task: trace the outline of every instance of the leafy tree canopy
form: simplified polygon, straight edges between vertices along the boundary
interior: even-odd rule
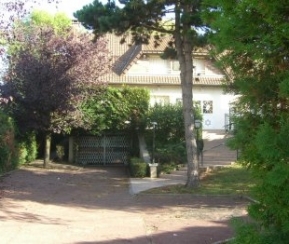
[[[16,122],[21,132],[32,131],[43,132],[47,137],[48,142],[50,133],[68,133],[72,128],[79,127],[89,127],[91,122],[84,119],[80,106],[84,100],[88,98],[91,87],[95,88],[104,85],[103,76],[110,68],[110,56],[107,49],[107,45],[105,39],[100,39],[96,42],[92,42],[92,36],[88,33],[80,32],[75,29],[71,28],[62,33],[57,34],[52,26],[43,26],[42,18],[47,22],[45,14],[45,18],[39,17],[39,21],[34,23],[32,18],[30,25],[23,25],[17,24],[13,30],[13,39],[10,39],[8,48],[9,54],[9,67],[3,82],[0,87],[0,92],[2,96],[6,101],[10,98],[10,102],[6,105]],[[47,162],[45,159],[45,166]]]
[[[212,36],[211,40],[215,47],[215,54],[220,58],[220,64],[229,71],[233,79],[229,81],[234,92],[241,95],[236,104],[236,115],[234,119],[236,134],[231,143],[233,148],[241,149],[241,159],[244,165],[251,169],[261,182],[256,189],[256,196],[258,203],[252,204],[249,209],[250,215],[265,227],[263,230],[253,227],[253,232],[249,236],[242,233],[236,239],[236,243],[286,243],[289,232],[289,212],[284,209],[289,209],[288,200],[288,187],[289,181],[287,139],[289,120],[289,102],[288,98],[289,84],[288,80],[289,54],[289,25],[288,18],[289,10],[288,6],[289,1],[248,0],[236,1],[224,0],[220,1],[212,0],[206,0],[204,5],[208,10],[204,15],[205,19],[212,25]]]
[[[93,121],[92,126],[87,133],[100,134],[106,131],[116,131],[124,129],[128,127],[134,129],[139,128],[143,128],[145,125],[143,121],[147,113],[149,106],[149,91],[143,88],[137,88],[127,87],[117,88],[107,87],[92,94],[82,105],[82,109],[84,113],[84,118]],[[129,121],[129,125],[125,123]]]
[[[5,84],[1,88],[2,97],[12,97],[14,101],[10,104],[14,106],[12,110],[22,129],[34,129],[44,131],[57,132],[68,131],[71,127],[79,126],[83,123],[78,108],[77,108],[82,100],[85,99],[85,94],[89,90],[84,88],[91,85],[98,85],[102,83],[101,76],[106,73],[109,67],[109,55],[107,50],[105,41],[92,42],[88,33],[80,33],[72,29],[68,30],[64,35],[56,35],[53,28],[49,27],[41,27],[32,24],[29,28],[21,28],[20,24],[15,30],[15,41],[12,46],[16,43],[21,45],[11,53],[9,70],[5,78]],[[42,20],[37,22],[41,24]]]
[[[43,10],[36,10],[31,13],[30,18],[27,22],[28,22],[28,25],[32,23],[38,26],[49,26],[53,28],[56,32],[58,32],[62,33],[68,29],[72,26],[72,22],[70,18],[69,19],[65,13],[57,13],[54,15],[47,12]]]

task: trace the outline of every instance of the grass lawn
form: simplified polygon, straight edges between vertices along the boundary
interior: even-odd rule
[[[256,183],[256,181],[245,168],[237,165],[233,165],[231,166],[225,167],[213,170],[214,171],[203,173],[201,175],[200,186],[197,188],[188,188],[182,185],[164,186],[166,187],[155,188],[144,192],[144,193],[157,194],[167,194],[165,193],[174,194],[178,194],[182,193],[187,194],[195,194],[218,195],[245,195],[252,196],[252,189]]]

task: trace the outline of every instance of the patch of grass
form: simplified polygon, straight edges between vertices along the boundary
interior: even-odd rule
[[[193,194],[216,195],[247,195],[252,196],[253,194],[252,188],[256,185],[257,181],[251,175],[249,171],[242,167],[237,165],[233,165],[231,166],[225,167],[202,173],[200,179],[200,184],[198,188],[188,188],[183,185],[174,185],[151,189],[144,193],[157,194]]]

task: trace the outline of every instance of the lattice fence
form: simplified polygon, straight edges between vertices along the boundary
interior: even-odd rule
[[[123,135],[107,135],[102,137],[90,136],[83,136],[75,138],[75,147],[74,145],[75,159],[76,163],[86,165],[98,165],[121,164],[126,164],[128,156],[129,148],[129,144],[127,138]]]

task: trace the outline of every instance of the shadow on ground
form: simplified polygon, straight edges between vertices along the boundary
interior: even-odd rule
[[[200,243],[204,244],[231,237],[233,233],[228,223],[232,217],[245,217],[247,203],[244,199],[229,197],[212,197],[188,195],[129,195],[129,182],[126,167],[117,167],[78,168],[70,169],[53,169],[47,170],[40,168],[28,167],[13,171],[0,179],[0,216],[1,220],[0,227],[6,233],[3,238],[7,241],[2,243],[37,243],[36,240],[45,240],[40,243],[73,243],[77,244],[102,243],[153,243],[157,244],[164,243]],[[45,238],[41,234],[43,230],[50,238]],[[16,237],[17,242],[10,242]]]

